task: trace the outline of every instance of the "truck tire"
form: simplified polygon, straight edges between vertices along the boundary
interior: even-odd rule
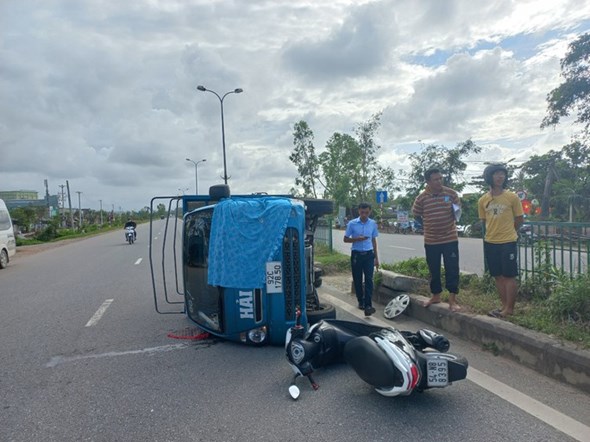
[[[334,209],[334,202],[330,200],[320,199],[302,199],[306,206],[306,214],[313,216],[320,216],[329,215],[333,213]]]
[[[319,310],[306,310],[307,319],[310,326],[321,321],[325,319],[336,319],[336,312],[335,308],[332,304],[326,303],[320,303],[320,307]]]
[[[218,185],[214,185],[209,188],[209,195],[210,199],[214,201],[218,201],[222,199],[223,198],[229,198],[230,196],[230,189],[228,185],[224,184],[220,184]]]

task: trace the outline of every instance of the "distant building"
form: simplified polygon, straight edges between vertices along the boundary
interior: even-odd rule
[[[14,191],[0,191],[0,199],[7,200],[38,200],[38,192],[30,190],[16,190]]]
[[[15,191],[0,191],[0,199],[4,200],[8,209],[11,209],[25,207],[50,207],[52,216],[56,214],[59,207],[60,207],[59,202],[58,195],[49,195],[49,198],[38,199],[38,191],[22,190],[17,190]]]

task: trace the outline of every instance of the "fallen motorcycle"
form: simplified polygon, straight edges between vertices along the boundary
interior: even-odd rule
[[[442,388],[467,377],[468,361],[463,357],[447,353],[450,345],[446,337],[426,329],[421,329],[416,332],[400,331],[392,327],[383,327],[357,322],[327,319],[314,325],[306,332],[302,326],[297,325],[287,330],[285,346],[287,359],[295,374],[289,389],[292,398],[297,399],[301,393],[295,382],[300,377],[307,377],[313,389],[317,390],[319,386],[312,377],[313,370],[333,364],[345,362],[353,368],[359,377],[375,388],[377,392],[385,396],[402,396],[432,388]]]

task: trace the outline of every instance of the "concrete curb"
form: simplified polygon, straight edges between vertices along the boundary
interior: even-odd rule
[[[450,312],[447,304],[443,303],[426,308],[421,305],[428,298],[410,293],[425,281],[383,270],[381,285],[374,295],[377,302],[385,305],[402,291],[410,296],[411,302],[405,314],[449,332],[478,343],[489,350],[510,358],[542,374],[569,384],[590,394],[590,351],[576,349],[573,345],[559,341],[544,334],[532,331],[506,321],[485,316]]]

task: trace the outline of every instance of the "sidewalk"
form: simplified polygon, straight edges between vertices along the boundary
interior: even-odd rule
[[[497,354],[514,360],[544,375],[569,384],[590,394],[590,351],[577,349],[573,344],[562,342],[547,335],[529,330],[506,321],[486,316],[463,313],[453,313],[448,308],[448,304],[443,303],[424,308],[421,303],[428,299],[412,293],[420,280],[388,271],[382,270],[382,284],[373,299],[377,303],[385,305],[396,296],[406,292],[412,299],[404,314],[449,332],[498,352]],[[336,289],[344,293],[349,293],[351,288],[351,278],[347,275],[337,281],[325,276],[326,284],[330,284],[332,289]],[[357,298],[350,296],[350,303],[354,302]]]

